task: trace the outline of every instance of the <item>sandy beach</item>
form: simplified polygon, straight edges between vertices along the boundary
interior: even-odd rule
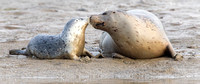
[[[200,1],[196,0],[125,0],[120,0],[117,1],[113,0],[64,0],[0,0],[0,79],[1,83],[72,83],[109,83],[118,84],[125,83],[154,84],[173,83],[177,84],[198,83],[200,79],[200,65],[198,64],[200,61],[200,21]],[[165,29],[166,33],[172,44],[176,52],[181,53],[184,57],[183,61],[175,61],[171,58],[167,57],[163,57],[151,59],[131,59],[127,58],[123,59],[105,58],[100,59],[92,58],[91,61],[85,62],[76,61],[64,59],[42,60],[34,58],[28,58],[22,55],[9,55],[9,49],[21,49],[22,47],[26,47],[31,38],[39,34],[44,34],[55,35],[60,33],[63,29],[66,22],[73,18],[82,17],[88,17],[93,14],[98,14],[108,10],[131,10],[133,9],[142,9],[150,11],[160,18]],[[90,24],[86,30],[86,43],[85,48],[89,50],[92,54],[97,55],[99,48],[99,41],[102,31],[94,29]]]

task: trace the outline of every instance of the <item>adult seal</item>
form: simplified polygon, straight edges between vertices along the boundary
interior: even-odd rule
[[[86,55],[91,57],[92,55],[84,48],[85,44],[85,31],[88,24],[88,19],[82,18],[78,18],[76,19],[72,19],[69,21],[67,23],[64,28],[64,29],[60,34],[56,35],[38,35],[33,38],[32,39],[29,43],[25,50],[18,50],[14,49],[9,51],[10,54],[13,55],[19,55],[34,56],[38,58],[45,59],[65,58],[71,59],[74,60],[79,60],[81,55]]]
[[[129,11],[107,11],[101,14],[97,15],[92,15],[90,18],[90,23],[94,28],[99,29],[104,31],[101,37],[100,41],[100,45],[99,45],[102,50],[102,54],[106,56],[126,56],[132,58],[153,58],[165,55],[167,54],[177,60],[182,60],[182,56],[181,55],[176,53],[172,46],[172,45],[166,35],[162,24],[160,20],[153,14],[147,11],[143,10],[131,10]]]

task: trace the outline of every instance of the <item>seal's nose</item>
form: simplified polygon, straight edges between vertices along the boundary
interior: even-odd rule
[[[100,20],[98,15],[91,15],[90,20],[89,19],[90,23],[98,23],[102,21]]]
[[[88,21],[89,17],[82,17],[77,19],[82,22],[86,22],[89,23],[89,19]]]
[[[90,16],[88,21],[90,22],[92,17],[93,16]]]
[[[102,15],[91,15],[90,19],[90,23],[94,28],[98,29],[102,29],[105,25],[105,23],[103,19],[101,18],[104,18],[100,16]]]
[[[93,15],[91,15],[89,19],[90,24],[91,23]]]

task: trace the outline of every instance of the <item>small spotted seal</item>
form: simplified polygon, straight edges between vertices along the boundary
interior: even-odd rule
[[[153,58],[161,56],[168,54],[177,60],[182,60],[182,56],[181,55],[176,53],[173,48],[172,45],[168,39],[163,28],[161,21],[153,14],[147,11],[143,10],[133,10],[129,11],[107,11],[101,14],[97,15],[92,15],[90,18],[90,23],[94,28],[99,29],[104,31],[101,37],[100,41],[100,45],[99,45],[102,50],[102,54],[106,56],[113,56],[117,55],[122,56],[126,56],[132,58]]]
[[[38,35],[36,36],[31,40],[25,50],[18,50],[14,49],[9,51],[10,54],[13,55],[19,55],[34,56],[39,58],[44,59],[64,58],[68,58],[74,60],[79,60],[81,55],[87,55],[91,57],[92,57],[92,54],[91,54],[84,48],[85,44],[85,31],[88,24],[88,19],[84,18],[76,18],[78,19],[73,19],[67,22],[67,23],[64,28],[64,29],[60,34],[56,35]]]

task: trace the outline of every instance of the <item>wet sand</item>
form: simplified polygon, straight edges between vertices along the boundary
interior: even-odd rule
[[[200,24],[200,8],[198,0],[168,0],[164,1],[154,0],[125,0],[117,0],[119,1],[109,0],[102,1],[96,0],[91,1],[89,0],[75,0],[71,1],[59,0],[36,0],[32,1],[20,0],[17,1],[13,0],[0,0],[0,79],[1,83],[65,83],[69,82],[84,83],[96,83],[100,82],[105,83],[139,83],[143,84],[150,83],[177,83],[181,84],[186,83],[198,83],[200,76],[200,67],[199,63],[200,59],[199,47],[200,43],[200,30],[199,32]],[[32,58],[28,58],[21,55],[16,56],[7,54],[10,49],[19,49],[26,46],[31,38],[38,34],[45,34],[54,35],[60,33],[68,20],[78,17],[84,17],[104,12],[106,10],[130,10],[132,9],[145,9],[157,15],[161,20],[165,28],[166,33],[170,40],[176,51],[184,55],[184,61],[175,61],[171,58],[167,57],[163,57],[152,59],[131,59],[127,58],[123,59],[117,59],[109,58],[97,59],[93,58],[88,62],[83,62],[64,59],[43,60]],[[89,25],[86,31],[86,48],[95,55],[98,51],[99,38],[102,32],[93,28]]]

